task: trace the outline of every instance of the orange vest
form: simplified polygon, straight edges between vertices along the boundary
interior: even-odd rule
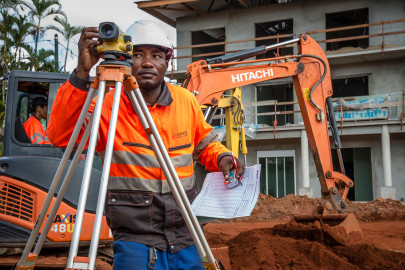
[[[36,144],[50,144],[50,143],[45,133],[42,125],[40,121],[33,114],[23,125],[23,127],[25,131],[31,142],[31,143]]]
[[[218,141],[218,137],[211,126],[207,124],[198,103],[192,94],[182,87],[167,84],[165,90],[172,100],[170,104],[160,105],[158,101],[153,107],[149,106],[149,110],[185,190],[191,189],[195,185],[193,164],[194,160],[200,162],[209,171],[219,171],[217,160],[219,154],[230,151]],[[137,190],[164,193],[171,191],[156,158],[147,137],[126,93],[122,91],[110,172],[109,189],[120,190]],[[58,91],[52,110],[47,132],[50,140],[55,146],[66,147],[83,105],[87,92],[76,88],[67,81]],[[106,147],[114,90],[106,94],[103,106],[96,151],[103,157]],[[94,109],[95,102],[94,100],[89,112]]]

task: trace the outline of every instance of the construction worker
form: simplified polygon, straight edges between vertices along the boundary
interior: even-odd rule
[[[23,125],[23,127],[28,137],[33,144],[50,144],[50,143],[45,133],[44,129],[40,120],[43,119],[47,119],[48,106],[48,102],[46,98],[42,97],[37,97],[32,100],[32,104],[31,115],[28,119]]]
[[[147,137],[127,95],[122,91],[112,157],[105,212],[107,222],[113,233],[114,269],[203,269],[202,262],[156,157]],[[206,123],[199,105],[195,98],[186,89],[164,82],[164,76],[173,51],[169,39],[163,30],[152,21],[137,21],[127,29],[126,34],[132,36],[133,46],[133,61],[132,72],[140,87],[141,92],[173,163],[180,180],[190,201],[194,200],[198,193],[195,182],[193,161],[198,161],[209,171],[222,171],[226,180],[234,166],[230,151],[221,144],[212,127]],[[91,47],[101,44],[96,26],[83,29],[78,45],[79,49],[78,65],[66,83],[59,88],[52,110],[48,132],[52,144],[62,147],[66,147],[85,100],[90,85],[89,76],[90,69],[99,61],[99,56]],[[111,90],[105,97],[100,123],[96,150],[102,158],[106,147],[114,90]],[[244,170],[244,164],[237,159],[238,172],[236,176],[241,176]],[[89,111],[94,109],[93,103]]]

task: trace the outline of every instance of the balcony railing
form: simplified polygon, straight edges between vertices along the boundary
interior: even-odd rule
[[[345,123],[367,121],[371,122],[384,120],[397,122],[400,121],[401,131],[405,122],[405,90],[401,92],[368,96],[361,96],[342,98],[333,98],[334,113],[338,126],[343,130]],[[276,100],[263,101],[244,103],[245,111],[250,109],[257,112],[257,107],[273,105],[274,110],[260,113],[249,113],[245,114],[247,120],[245,124],[247,126],[254,127],[255,129],[272,128],[275,130],[279,126],[274,119],[278,119],[287,115],[292,115],[296,122],[290,123],[286,123],[284,127],[303,125],[302,118],[300,110],[294,110],[284,111],[280,110],[280,106],[293,105],[298,109],[298,102],[293,101],[289,102],[279,102]],[[256,118],[260,116],[273,116],[272,123],[268,123],[258,122]],[[224,114],[215,115],[213,119],[220,119],[220,125],[223,125]]]
[[[382,49],[382,54],[384,54],[384,50],[389,46],[405,46],[405,36],[401,36],[405,33],[403,26],[398,24],[405,22],[405,18],[394,20],[377,22],[373,23],[363,24],[341,27],[318,30],[308,31],[305,33],[310,35],[319,43],[333,43],[345,41],[364,39],[374,39],[370,42],[369,47],[374,47],[376,46]],[[240,51],[238,50],[227,50],[227,45],[254,41],[267,40],[278,40],[282,38],[294,38],[300,35],[296,34],[285,34],[283,35],[278,35],[249,39],[200,44],[196,45],[184,46],[175,47],[175,57],[172,59],[183,59],[200,57],[205,58]],[[371,34],[365,35],[351,36],[329,39],[322,39],[325,33],[330,32],[342,31],[355,29],[369,27],[369,33]],[[196,48],[205,48],[219,45],[224,46],[224,50],[215,52],[190,55],[182,55],[178,52],[182,50]],[[395,40],[400,42],[395,44],[386,40],[388,36],[394,36]],[[295,45],[286,45],[287,48]]]

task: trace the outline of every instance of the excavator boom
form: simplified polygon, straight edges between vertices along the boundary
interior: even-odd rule
[[[219,106],[221,97],[226,90],[264,81],[292,77],[293,82],[309,142],[313,155],[321,187],[322,197],[326,202],[320,212],[324,215],[345,212],[346,204],[345,199],[349,190],[353,185],[353,181],[345,175],[340,153],[340,142],[331,105],[332,88],[330,72],[328,61],[324,52],[317,42],[305,34],[294,40],[281,44],[297,43],[298,51],[296,55],[292,55],[280,57],[246,61],[237,61],[239,57],[243,59],[254,56],[256,52],[261,53],[266,52],[266,48],[257,47],[246,52],[240,52],[219,57],[205,61],[198,61],[191,64],[187,67],[187,78],[183,86],[193,93],[200,104],[210,106]],[[332,133],[335,137],[335,144],[341,165],[341,172],[333,171],[332,155],[331,153],[327,119],[332,129]],[[278,44],[270,46],[273,49]]]

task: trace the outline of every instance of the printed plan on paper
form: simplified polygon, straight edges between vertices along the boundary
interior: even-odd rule
[[[245,168],[245,172],[242,176],[242,184],[230,189],[224,185],[224,178],[222,172],[209,173],[206,177],[201,192],[191,205],[196,216],[201,216],[219,218],[231,218],[249,216],[256,204],[259,192],[260,178],[260,163],[253,166]]]

